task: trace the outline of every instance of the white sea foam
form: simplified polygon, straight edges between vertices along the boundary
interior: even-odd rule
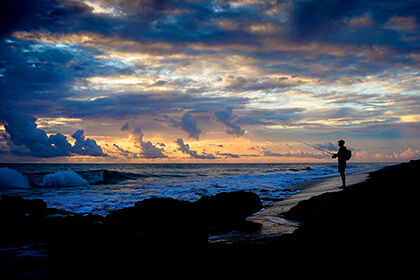
[[[210,196],[222,192],[245,191],[249,191],[257,193],[262,199],[267,201],[284,198],[295,193],[287,188],[293,184],[323,176],[334,174],[336,171],[321,167],[310,169],[306,172],[296,173],[281,173],[250,175],[245,175],[217,178],[207,178],[190,181],[178,181],[166,184],[148,184],[148,193],[141,194],[142,196],[153,197],[170,197],[182,200],[195,201],[204,196]]]
[[[13,169],[11,169],[6,167],[4,168],[0,168],[0,189],[17,188],[25,188],[23,189],[31,188],[25,176],[21,173]]]
[[[71,187],[86,186],[90,184],[86,181],[86,180],[79,176],[76,172],[72,171],[59,171],[54,173],[45,175],[42,181],[41,186],[48,187]]]
[[[188,201],[196,201],[204,196],[210,196],[222,192],[247,191],[257,193],[264,204],[287,197],[295,193],[291,187],[293,184],[325,176],[337,175],[336,165],[313,165],[279,164],[277,165],[163,165],[148,165],[84,166],[69,166],[75,169],[80,168],[76,171],[59,171],[58,168],[69,168],[68,165],[53,166],[49,165],[43,165],[35,166],[35,171],[29,169],[33,166],[17,166],[28,171],[23,173],[35,184],[42,186],[42,188],[30,188],[23,174],[8,168],[3,170],[7,175],[0,175],[0,183],[4,177],[14,188],[2,189],[3,194],[20,195],[26,198],[42,198],[48,206],[83,214],[91,213],[105,215],[112,210],[133,206],[135,202],[145,199],[159,197],[168,197]],[[17,180],[8,177],[19,178],[28,189],[15,187]],[[361,167],[350,168],[349,172],[367,167],[358,165]],[[45,176],[45,171],[51,172]]]
[[[305,172],[275,173],[269,174],[247,175],[213,178],[208,178],[167,182],[139,183],[104,185],[91,185],[74,171],[61,171],[49,174],[44,176],[41,185],[50,188],[41,190],[43,196],[34,196],[44,199],[50,207],[55,207],[73,212],[86,214],[91,213],[105,215],[111,210],[132,206],[137,201],[150,198],[165,197],[188,201],[196,201],[205,196],[210,196],[222,192],[245,191],[257,193],[265,204],[277,199],[285,198],[296,192],[287,189],[293,184],[321,176],[329,175],[336,172],[330,169],[320,167],[318,168],[310,168]]]

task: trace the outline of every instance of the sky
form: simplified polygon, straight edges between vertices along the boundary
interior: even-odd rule
[[[331,162],[331,156],[303,144],[299,140],[330,151],[337,151],[337,140],[344,139],[348,148],[353,150],[353,162],[398,162],[420,158],[420,1],[309,0],[271,1],[239,0],[212,1],[92,0],[15,0],[0,2],[0,162],[140,162],[144,163],[199,162]]]

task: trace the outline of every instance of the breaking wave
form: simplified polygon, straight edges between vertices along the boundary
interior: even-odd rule
[[[3,189],[12,188],[30,188],[30,186],[26,177],[21,173],[13,169],[11,169],[6,167],[4,168],[0,168],[0,189],[5,188]]]
[[[150,198],[165,197],[189,201],[195,201],[204,196],[210,196],[221,192],[248,191],[258,194],[264,205],[286,198],[296,192],[291,186],[300,182],[326,176],[337,176],[336,164],[315,164],[308,166],[308,164],[235,164],[229,165],[207,164],[182,164],[148,165],[113,164],[108,165],[90,164],[77,165],[61,164],[40,164],[34,165],[24,164],[0,167],[0,192],[10,195],[17,195],[32,199],[37,198],[43,199],[48,206],[86,215],[90,213],[105,215],[113,210],[131,206],[137,201]],[[374,164],[355,164],[348,172],[378,167]]]
[[[54,173],[48,174],[44,176],[41,184],[40,185],[44,187],[72,187],[85,186],[89,185],[88,181],[79,176],[76,172],[72,171],[59,171]]]

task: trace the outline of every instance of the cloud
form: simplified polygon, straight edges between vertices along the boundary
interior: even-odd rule
[[[226,131],[227,133],[236,137],[244,136],[245,132],[235,121],[237,117],[237,116],[233,115],[232,112],[232,108],[226,108],[226,110],[220,111],[215,111],[214,113],[218,121],[222,122],[228,129]]]
[[[14,1],[0,1],[0,37],[8,35],[15,30],[21,28],[29,28],[27,27],[36,28],[48,24],[48,19],[55,15],[51,13],[57,8],[58,8],[53,1],[37,0],[18,0]],[[61,11],[67,10],[64,4]],[[55,14],[56,17],[59,14]]]
[[[240,155],[235,154],[231,153],[223,153],[217,152],[217,155],[222,156],[224,156],[226,158],[240,158]]]
[[[183,153],[186,154],[190,155],[192,158],[201,159],[216,159],[216,157],[212,154],[208,154],[204,152],[201,155],[196,152],[198,151],[191,150],[189,145],[184,143],[183,139],[179,139],[181,138],[178,139],[174,141],[178,146],[178,148],[177,149]]]
[[[205,96],[198,94],[187,94],[180,91],[167,91],[156,93],[138,90],[134,92],[129,91],[116,94],[111,91],[99,91],[104,95],[99,98],[85,99],[84,100],[67,98],[60,101],[59,105],[60,109],[66,116],[78,118],[100,118],[104,116],[119,120],[151,113],[158,115],[163,115],[174,112],[180,108],[185,110],[204,111],[215,110],[227,104],[245,104],[249,98],[239,97]],[[173,126],[177,125],[182,128],[194,137],[199,136],[199,128],[194,126],[194,119],[187,115],[180,121],[167,119]]]
[[[262,156],[271,157],[282,157],[289,158],[293,157],[300,158],[310,158],[321,159],[330,158],[330,156],[322,153],[311,153],[299,150],[292,150],[286,153],[282,153],[274,152],[270,151],[267,147],[259,146],[254,146],[249,149],[258,151]]]
[[[140,154],[142,158],[152,159],[163,158],[167,158],[168,156],[163,153],[164,149],[157,148],[157,147],[153,145],[150,141],[147,141],[147,142],[143,140],[144,134],[141,130],[140,127],[137,126],[131,134],[130,137],[135,146],[141,149],[141,150]]]
[[[99,156],[106,156],[103,152],[101,147],[97,145],[96,141],[92,139],[88,138],[85,139],[84,132],[84,130],[77,130],[72,136],[76,141],[73,147],[72,148],[72,152],[76,154],[82,155]]]
[[[359,160],[368,161],[393,161],[391,162],[400,161],[414,159],[418,159],[420,156],[420,150],[416,149],[412,149],[411,147],[405,150],[401,150],[401,149],[396,152],[388,153],[370,153],[366,151],[354,151],[354,158]]]
[[[284,124],[298,121],[302,119],[304,115],[304,112],[308,110],[304,108],[298,108],[291,107],[287,108],[262,109],[258,110],[246,110],[244,116],[238,117],[235,123],[242,125],[244,124],[249,125],[257,125],[259,128],[263,125],[269,125]]]
[[[155,125],[161,120],[187,133],[188,137],[198,140],[204,132],[211,138],[214,119],[223,124],[227,133],[236,137],[245,136],[245,126],[249,140],[266,137],[266,141],[274,141],[280,132],[306,133],[315,131],[333,133],[345,131],[364,139],[405,139],[419,135],[413,126],[418,125],[419,100],[418,91],[420,58],[418,51],[420,44],[420,4],[417,0],[397,1],[390,0],[268,1],[201,1],[101,0],[83,1],[18,0],[0,2],[0,78],[1,108],[15,108],[42,118],[77,118],[84,122],[99,121],[113,127],[110,137],[119,137],[117,132],[133,130],[132,123],[121,126],[127,119],[137,119],[142,128],[161,134],[164,126]],[[37,154],[45,156],[74,155],[73,148],[63,134],[41,136],[37,146],[27,143],[19,145],[3,137],[3,150],[7,146],[16,154]],[[74,149],[79,153],[96,152],[76,134],[86,147]],[[385,119],[392,120],[375,130],[373,124]],[[243,109],[234,116],[231,108]]]
[[[0,118],[5,121],[4,126],[10,137],[6,144],[10,147],[12,153],[16,155],[21,155],[44,158],[48,158],[64,156],[84,155],[93,156],[108,156],[103,152],[101,147],[97,145],[96,141],[89,138],[85,139],[84,132],[83,130],[76,131],[72,136],[76,141],[73,147],[68,141],[67,137],[60,133],[55,134],[48,136],[45,131],[38,128],[37,129],[36,118],[31,115],[26,115],[22,114],[16,109],[10,110],[0,110]]]
[[[197,122],[189,113],[185,113],[187,114],[184,114],[180,121],[177,120],[170,117],[166,115],[164,115],[165,119],[165,121],[169,123],[172,127],[178,128],[188,133],[188,137],[190,138],[194,138],[199,141],[199,137],[202,132],[197,126]]]
[[[197,127],[197,123],[195,119],[193,119],[191,115],[189,113],[185,113],[181,120],[181,129],[189,133],[189,138],[194,138],[199,141],[199,137],[202,131]]]
[[[84,98],[80,98],[80,89],[87,86],[83,79],[92,75],[113,75],[117,72],[122,73],[130,72],[129,67],[123,65],[112,60],[104,61],[95,57],[102,53],[77,44],[36,42],[33,38],[12,39],[0,40],[0,91],[2,95],[2,102],[0,106],[6,108],[17,108],[24,112],[30,112],[40,117],[61,117],[66,116],[67,112],[77,111],[79,109],[72,106],[71,100],[91,100],[101,93],[94,91],[83,93]]]
[[[288,152],[289,153],[278,153],[267,150],[264,150],[263,153],[264,156],[271,157],[285,157],[289,158],[290,157],[307,158],[311,158],[322,159],[330,156],[323,154],[318,154],[301,151],[300,150]]]
[[[141,155],[137,153],[132,152],[128,150],[126,150],[118,146],[118,145],[114,143],[113,145],[120,153],[122,155],[126,158],[141,158]]]
[[[337,144],[334,144],[330,142],[324,142],[326,143],[322,143],[314,144],[314,146],[315,146],[322,149],[329,151],[334,151],[338,150]]]
[[[129,130],[129,124],[127,121],[127,123],[123,125],[120,129],[121,131],[125,131]]]
[[[410,0],[397,3],[391,0],[379,1],[370,1],[356,0],[352,1],[340,0],[323,1],[312,0],[296,2],[291,20],[291,35],[296,36],[296,39],[308,41],[309,40],[347,40],[354,43],[364,42],[377,43],[393,43],[391,38],[398,39],[393,42],[401,42],[398,38],[394,37],[396,32],[386,32],[387,24],[391,19],[391,26],[395,27],[395,16],[402,17],[418,17],[419,7],[418,3],[414,0]],[[369,21],[361,21],[361,18],[366,18],[368,15]],[[369,32],[370,36],[364,36],[364,32]],[[410,20],[410,29],[413,28]],[[345,33],[339,37],[340,32]],[[345,39],[345,36],[349,36],[351,38]],[[406,20],[401,22],[408,22]]]

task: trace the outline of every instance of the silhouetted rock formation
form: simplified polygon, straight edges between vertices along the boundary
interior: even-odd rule
[[[354,185],[340,192],[326,193],[301,202],[287,212],[283,214],[284,218],[301,222],[300,227],[290,236],[285,237],[285,239],[294,240],[296,246],[333,251],[337,256],[363,252],[367,255],[384,256],[394,255],[410,246],[414,240],[414,222],[417,218],[417,201],[416,197],[418,181],[417,174],[420,170],[420,159],[385,168],[375,172],[371,173],[371,178],[365,182]]]
[[[41,200],[30,200],[3,195],[0,201],[0,222],[2,226],[1,244],[5,247],[30,243],[48,243],[48,252],[49,274],[52,278],[60,279],[80,274],[96,276],[101,275],[105,276],[111,273],[122,274],[121,268],[129,274],[139,261],[152,266],[155,261],[166,260],[174,265],[188,258],[191,262],[199,255],[203,255],[207,247],[210,228],[216,232],[232,230],[242,225],[246,217],[263,208],[258,195],[246,192],[234,192],[232,193],[223,193],[210,197],[205,197],[196,202],[181,201],[170,198],[156,198],[139,201],[132,207],[113,211],[105,217],[91,214],[86,216],[50,208]]]
[[[151,267],[161,269],[160,273],[176,274],[177,269],[200,270],[208,259],[229,263],[231,260],[253,262],[260,260],[266,265],[268,260],[262,256],[276,256],[275,263],[285,265],[296,261],[305,262],[341,261],[356,257],[359,263],[372,261],[378,263],[382,260],[395,260],[395,256],[412,255],[407,253],[417,242],[416,232],[418,173],[420,169],[420,159],[382,169],[371,174],[371,179],[338,192],[326,193],[300,202],[282,217],[300,222],[300,227],[292,234],[251,243],[219,244],[207,245],[209,233],[221,233],[244,227],[246,218],[262,208],[259,197],[253,193],[243,192],[223,193],[210,197],[204,197],[196,202],[180,201],[168,198],[159,198],[140,201],[131,207],[114,211],[105,216],[89,215],[85,216],[50,208],[41,200],[30,200],[3,195],[0,204],[1,247],[9,247],[33,243],[48,243],[48,273],[51,279],[63,279],[83,275],[87,277],[118,276],[139,273],[139,269],[146,273]],[[12,264],[8,258],[5,276],[16,276],[16,270],[26,270],[21,266]],[[214,269],[226,269],[222,266]],[[34,265],[25,263],[29,267]]]

